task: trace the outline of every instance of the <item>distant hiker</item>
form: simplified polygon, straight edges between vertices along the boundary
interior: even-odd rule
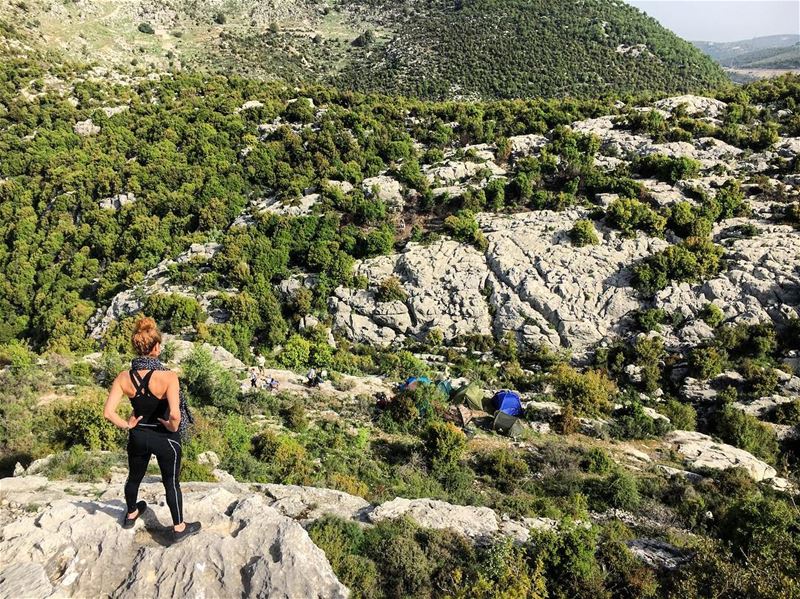
[[[131,528],[147,507],[146,501],[137,501],[139,486],[146,472],[151,455],[155,454],[160,469],[173,524],[172,535],[173,543],[201,531],[200,522],[184,522],[182,494],[179,481],[182,454],[181,437],[178,431],[182,421],[182,411],[189,420],[189,413],[181,406],[179,381],[176,373],[168,370],[158,359],[161,351],[161,335],[153,318],[140,318],[135,326],[132,343],[138,357],[132,360],[130,371],[120,372],[113,383],[104,407],[104,417],[118,427],[129,431],[127,448],[129,473],[125,488],[126,514],[122,520],[122,528]],[[129,398],[134,411],[127,421],[117,415],[117,408],[124,394]]]
[[[252,372],[251,375],[251,389],[253,390],[257,389],[258,385],[258,378],[256,372]]]
[[[279,381],[271,376],[264,380],[265,388],[271,391],[276,391],[279,387]]]
[[[308,372],[306,376],[307,381],[306,381],[308,386],[315,386],[317,382],[317,373],[315,369],[311,368]]]

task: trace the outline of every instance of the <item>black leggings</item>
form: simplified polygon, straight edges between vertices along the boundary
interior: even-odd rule
[[[182,450],[178,433],[164,433],[138,428],[130,430],[127,448],[128,452],[129,474],[125,487],[125,498],[129,514],[137,510],[138,489],[147,469],[151,455],[156,455],[166,493],[166,500],[169,507],[174,525],[180,524],[183,520],[183,505],[179,479],[180,474]]]

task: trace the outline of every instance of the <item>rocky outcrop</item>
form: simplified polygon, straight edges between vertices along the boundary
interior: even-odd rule
[[[745,469],[754,480],[767,482],[778,488],[784,489],[789,486],[785,480],[777,477],[777,472],[773,467],[760,460],[748,452],[728,444],[716,442],[709,436],[695,431],[687,431],[677,430],[669,434],[666,439],[678,452],[684,456],[690,467],[697,469],[723,470],[728,468],[741,467]]]
[[[578,248],[571,244],[567,234],[575,220],[586,215],[581,209],[561,212],[544,211],[506,216],[479,215],[479,223],[488,241],[488,248],[484,255],[470,246],[447,239],[429,245],[409,244],[403,253],[364,261],[356,265],[356,272],[370,281],[368,290],[337,289],[329,303],[335,326],[356,341],[387,344],[422,334],[434,327],[442,331],[447,339],[470,333],[502,335],[510,331],[526,344],[546,343],[556,347],[571,347],[578,356],[587,348],[617,330],[624,315],[640,306],[631,286],[629,264],[666,246],[666,242],[641,236],[631,240],[621,238],[613,231],[604,231],[601,245]],[[373,289],[388,276],[398,277],[408,295],[407,301],[378,302]]]
[[[403,185],[395,179],[385,174],[378,176],[367,178],[362,181],[362,188],[365,194],[370,196],[374,194],[385,204],[390,211],[397,212],[402,211],[405,202],[404,197]]]
[[[348,597],[349,591],[337,580],[323,552],[314,545],[301,525],[270,506],[268,498],[255,492],[234,492],[216,485],[200,483],[184,484],[184,503],[191,519],[203,522],[201,533],[170,547],[166,528],[170,520],[167,507],[157,501],[164,488],[159,484],[143,484],[141,494],[150,508],[131,531],[118,526],[124,511],[119,488],[106,489],[102,486],[50,483],[42,477],[3,479],[0,491],[4,506],[0,511],[4,526],[0,535],[0,597],[41,596],[173,597],[176,593],[189,597]],[[31,505],[44,499],[44,488],[50,493],[46,506],[29,515],[15,513],[10,505]],[[99,499],[87,499],[92,492],[100,492]]]
[[[671,113],[680,106],[683,106],[687,115],[712,118],[716,118],[724,114],[727,109],[727,103],[711,98],[694,95],[682,95],[657,101],[653,104],[658,108]]]
[[[132,193],[122,193],[100,200],[98,204],[100,208],[105,209],[119,210],[124,206],[136,201],[136,196]]]
[[[334,327],[343,331],[354,340],[372,343],[388,344],[394,341],[402,341],[408,336],[421,334],[434,327],[442,331],[447,338],[491,330],[492,324],[489,307],[481,293],[489,276],[484,257],[472,247],[450,240],[444,240],[428,245],[411,243],[403,253],[391,256],[383,256],[362,262],[356,266],[355,272],[368,278],[371,287],[367,290],[337,289],[329,304],[334,317]],[[402,281],[409,298],[405,301],[379,302],[374,291],[377,285],[389,276],[396,276]]]
[[[78,135],[84,137],[92,136],[97,134],[101,131],[101,127],[94,124],[92,119],[87,119],[83,121],[76,122],[73,128],[74,132]]]
[[[195,298],[209,315],[209,320],[214,323],[227,321],[227,315],[212,308],[211,301],[220,291],[199,292],[193,287],[170,284],[169,269],[170,265],[194,261],[209,261],[221,247],[219,243],[211,242],[205,244],[192,244],[189,249],[174,259],[166,259],[146,273],[142,281],[137,287],[121,292],[114,297],[108,307],[98,309],[94,316],[87,322],[93,339],[101,339],[111,323],[136,312],[142,308],[144,298],[150,295],[175,293]]]
[[[550,530],[557,528],[557,521],[546,518],[526,518],[521,522],[498,516],[495,511],[487,507],[457,506],[441,501],[430,499],[413,499],[397,498],[374,508],[368,515],[369,521],[373,523],[406,516],[411,518],[423,527],[438,529],[449,529],[454,530],[478,542],[486,541],[499,534],[510,536],[523,543],[529,539],[531,529]]]
[[[717,276],[700,284],[674,283],[656,295],[656,306],[670,313],[678,312],[689,318],[693,318],[709,303],[713,302],[722,309],[726,320],[734,320],[740,323],[754,323],[772,321],[780,323],[797,314],[796,306],[800,303],[800,233],[788,226],[776,225],[761,225],[761,234],[752,238],[733,239],[727,245],[726,258],[726,269]]]

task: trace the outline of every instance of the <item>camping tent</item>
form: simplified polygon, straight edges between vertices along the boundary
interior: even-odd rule
[[[464,384],[453,392],[450,397],[452,403],[457,404],[462,403],[472,410],[487,411],[483,403],[483,390],[475,383]],[[492,412],[495,410],[488,410]]]
[[[418,385],[423,384],[429,384],[432,382],[428,377],[422,376],[419,377],[413,376],[408,378],[402,383],[398,386],[400,391],[412,391],[416,389]]]
[[[492,397],[492,403],[495,409],[511,416],[522,416],[524,411],[521,403],[520,397],[517,392],[508,390],[500,390]]]
[[[525,427],[521,419],[507,414],[501,411],[497,411],[493,424],[493,430],[500,434],[501,434],[511,437],[517,437],[521,435]]]

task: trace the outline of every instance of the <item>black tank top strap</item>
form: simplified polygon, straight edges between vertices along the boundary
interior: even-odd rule
[[[149,369],[142,378],[136,370],[133,369],[129,371],[130,378],[135,390],[135,398],[145,394],[151,396],[153,395],[149,388],[149,383],[154,371]]]

